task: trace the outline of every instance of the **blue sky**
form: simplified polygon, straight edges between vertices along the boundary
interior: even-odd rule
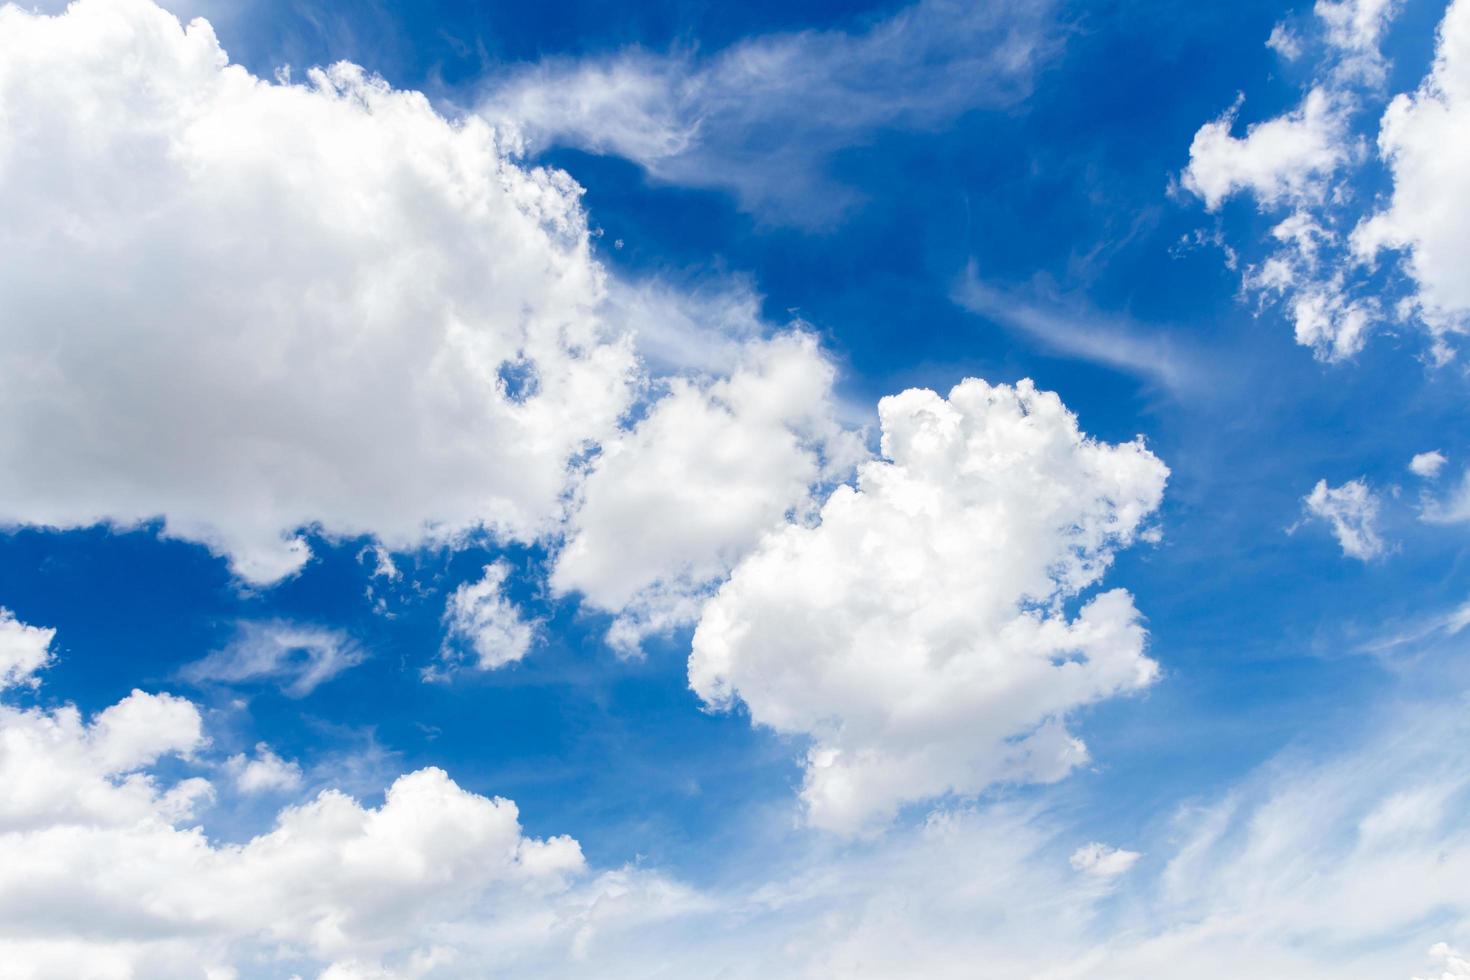
[[[1317,3],[510,4],[84,1],[0,12],[0,236],[13,260],[0,280],[0,772],[12,801],[0,804],[0,956],[20,977],[945,976],[968,977],[1470,977],[1470,767],[1465,766],[1467,441],[1463,339],[1470,310],[1470,2],[1321,0]]]

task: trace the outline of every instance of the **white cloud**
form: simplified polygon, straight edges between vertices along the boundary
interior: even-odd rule
[[[1345,109],[1334,92],[1321,88],[1309,90],[1300,107],[1284,115],[1250,125],[1243,137],[1231,136],[1240,103],[1198,130],[1189,149],[1190,161],[1182,177],[1183,187],[1202,198],[1208,210],[1217,210],[1227,198],[1238,192],[1251,192],[1262,206],[1322,199],[1326,180],[1350,158]]]
[[[0,523],[67,527],[164,519],[165,533],[210,545],[248,581],[266,583],[293,573],[308,555],[296,532],[310,526],[329,536],[376,535],[395,550],[483,526],[521,539],[555,526],[570,459],[610,432],[628,404],[636,365],[630,347],[601,318],[605,272],[591,259],[579,188],[562,172],[520,166],[493,130],[477,119],[447,122],[416,92],[397,92],[346,63],[310,73],[304,84],[272,83],[230,65],[206,22],[185,27],[146,0],[83,0],[55,18],[6,5],[0,13],[0,96],[9,120],[0,141],[0,242],[8,257],[0,276]]]
[[[1396,96],[1383,116],[1377,144],[1394,178],[1390,206],[1358,227],[1353,236],[1353,249],[1359,257],[1370,258],[1387,248],[1406,250],[1405,264],[1417,287],[1413,300],[1422,319],[1437,335],[1470,328],[1470,279],[1464,272],[1470,265],[1470,1],[1456,0],[1447,10],[1441,24],[1434,68],[1415,93]]]
[[[1353,480],[1336,487],[1330,487],[1325,480],[1320,480],[1302,502],[1309,516],[1328,523],[1344,554],[1365,562],[1381,556],[1386,551],[1386,546],[1378,531],[1377,526],[1380,505],[1378,497],[1363,480]]]
[[[816,510],[813,485],[845,476],[865,451],[860,441],[836,422],[831,394],[835,371],[811,335],[793,332],[746,343],[729,376],[705,382],[677,378],[636,427],[607,443],[583,485],[564,547],[557,556],[551,582],[557,592],[580,591],[592,605],[619,614],[609,638],[624,653],[635,652],[642,637],[696,620],[702,600],[761,538],[789,518],[804,519]]]
[[[1009,106],[1027,96],[1035,67],[1055,45],[1048,35],[1052,4],[1011,2],[977,4],[946,0],[924,0],[853,31],[811,30],[748,38],[705,59],[684,51],[662,56],[638,50],[588,61],[553,59],[520,70],[487,90],[480,112],[514,125],[535,143],[569,145],[635,160],[655,179],[677,184],[728,189],[743,207],[774,223],[821,223],[833,220],[856,201],[855,193],[824,178],[828,158],[884,129],[928,130],[943,127],[966,110]]]
[[[238,790],[246,794],[281,792],[288,792],[298,788],[302,782],[302,772],[298,763],[285,760],[271,751],[267,744],[262,742],[256,745],[253,758],[240,753],[226,760],[226,771],[231,775]]]
[[[127,826],[162,813],[179,818],[188,817],[191,805],[209,789],[202,780],[185,780],[166,792],[143,769],[167,754],[189,754],[206,745],[199,713],[190,702],[167,695],[152,695],[137,690],[84,724],[79,711],[69,706],[50,712],[17,709],[0,704],[0,782],[7,790],[0,798],[0,833],[23,833],[33,828],[84,823],[97,826]]]
[[[1398,0],[1317,0],[1313,12],[1325,26],[1327,43],[1338,50],[1340,58],[1336,71],[1345,81],[1359,80],[1373,84],[1382,82],[1386,68],[1380,50],[1383,35],[1400,7]]]
[[[1067,712],[1086,703],[1145,687],[1156,675],[1130,595],[1120,589],[1095,595],[1070,619],[1062,605],[1101,579],[1117,548],[1129,545],[1160,502],[1168,469],[1138,442],[1110,446],[1086,438],[1058,398],[1024,381],[1014,388],[971,379],[953,389],[948,400],[928,390],[911,390],[880,402],[883,459],[860,466],[857,487],[841,486],[826,501],[817,527],[794,523],[765,537],[703,610],[689,664],[691,687],[710,705],[727,706],[739,697],[756,723],[813,737],[802,796],[812,823],[849,832],[887,818],[900,803],[950,792],[972,794],[999,780],[1056,780],[1087,757],[1084,746],[1063,727]]]
[[[137,692],[86,722],[75,708],[20,710],[0,705],[0,920],[0,959],[8,975],[35,980],[92,977],[282,976],[284,962],[327,964],[328,975],[410,977],[433,966],[457,965],[456,976],[485,976],[540,957],[565,968],[574,948],[595,949],[600,937],[688,907],[688,891],[644,871],[590,872],[577,843],[568,837],[537,839],[523,835],[514,803],[467,792],[438,769],[422,769],[398,778],[375,809],[332,789],[279,813],[270,829],[241,844],[216,843],[191,822],[194,805],[211,798],[211,784],[196,776],[170,781],[148,768],[166,756],[189,757],[207,747],[197,707],[180,698]]]
[[[184,667],[179,675],[192,682],[216,682],[230,684],[266,681],[276,682],[289,697],[303,697],[341,672],[362,662],[366,655],[359,645],[342,631],[281,621],[240,623],[234,638],[226,647]]]
[[[1431,524],[1450,524],[1470,521],[1470,470],[1466,470],[1458,484],[1440,499],[1436,499],[1426,493],[1421,497],[1420,520]]]
[[[1470,329],[1470,289],[1463,274],[1470,255],[1470,140],[1463,135],[1470,130],[1470,0],[1453,0],[1445,9],[1432,69],[1415,91],[1392,98],[1378,123],[1376,148],[1392,179],[1387,208],[1365,214],[1362,185],[1373,179],[1352,120],[1383,104],[1387,64],[1380,50],[1388,26],[1402,5],[1394,0],[1318,0],[1315,6],[1320,54],[1301,108],[1250,128],[1242,140],[1229,135],[1235,110],[1198,130],[1182,182],[1213,211],[1233,193],[1250,192],[1264,211],[1289,205],[1294,213],[1274,231],[1277,244],[1264,260],[1244,265],[1245,294],[1281,300],[1294,321],[1297,340],[1326,361],[1340,361],[1359,353],[1374,330],[1395,322],[1412,324],[1428,333],[1432,360],[1443,363],[1454,356],[1453,336]],[[1375,275],[1374,263],[1387,251],[1402,253],[1408,288],[1397,275]]]
[[[0,607],[0,691],[13,687],[36,687],[41,682],[37,674],[52,663],[51,644],[55,636],[55,629],[35,627],[21,622],[7,609]]]
[[[1427,978],[1415,978],[1415,980],[1462,980],[1470,977],[1470,960],[1461,956],[1457,950],[1445,943],[1437,943],[1428,951],[1431,958],[1439,961],[1444,970],[1437,977]]]
[[[504,593],[504,585],[510,573],[510,566],[503,560],[485,566],[480,580],[461,584],[448,599],[444,613],[447,635],[440,659],[450,668],[461,659],[456,650],[457,644],[466,644],[475,652],[475,665],[482,670],[496,669],[521,660],[529,652],[537,634],[535,625],[523,619],[520,610]],[[437,676],[437,669],[432,669],[427,676]]]
[[[1266,43],[1267,47],[1275,51],[1286,61],[1293,61],[1300,57],[1302,50],[1301,39],[1286,25],[1278,22],[1273,28]]]
[[[1078,872],[1103,878],[1110,878],[1126,873],[1136,862],[1141,855],[1137,852],[1120,849],[1098,842],[1092,842],[1077,849],[1069,859],[1069,863]]]
[[[1430,479],[1436,478],[1448,460],[1438,449],[1414,454],[1409,464],[1410,471],[1421,478]]]

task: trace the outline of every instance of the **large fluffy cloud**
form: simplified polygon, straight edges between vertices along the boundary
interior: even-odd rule
[[[1063,725],[1066,714],[1080,705],[1146,686],[1157,668],[1143,653],[1144,633],[1130,596],[1120,589],[1096,595],[1072,615],[1064,605],[1100,579],[1117,548],[1131,543],[1160,502],[1168,469],[1139,442],[1111,446],[1087,438],[1058,398],[1023,381],[1014,388],[971,379],[954,388],[948,398],[914,389],[880,402],[883,459],[860,467],[857,487],[841,486],[826,500],[817,527],[794,523],[766,537],[704,609],[688,670],[694,691],[713,706],[744,701],[754,722],[813,737],[803,794],[812,822],[843,830],[858,829],[907,801],[949,792],[973,793],[1000,779],[1057,779],[1087,756]]]
[[[0,226],[0,416],[0,523],[68,526],[164,518],[166,533],[207,543],[249,581],[270,582],[298,568],[307,555],[295,532],[312,525],[331,535],[375,534],[396,548],[481,525],[523,538],[542,532],[558,513],[569,459],[612,430],[627,402],[634,355],[598,316],[604,274],[590,256],[579,188],[561,172],[521,167],[487,124],[446,121],[417,93],[397,92],[350,64],[310,72],[304,82],[267,81],[229,64],[207,22],[180,23],[145,0],[83,0],[54,18],[6,6],[0,16]]]

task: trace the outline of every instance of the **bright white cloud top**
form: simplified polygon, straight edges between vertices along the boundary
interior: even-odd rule
[[[1456,0],[1448,9],[1439,30],[1439,41],[1434,67],[1415,93],[1397,95],[1383,116],[1377,145],[1394,178],[1390,206],[1358,227],[1353,234],[1354,253],[1370,260],[1386,249],[1403,250],[1408,271],[1416,282],[1415,311],[1437,333],[1463,332],[1470,327],[1470,228],[1470,1]]]
[[[817,509],[814,486],[847,476],[855,462],[868,454],[859,439],[836,422],[831,394],[836,372],[812,336],[787,332],[767,341],[749,341],[729,377],[708,381],[672,379],[669,391],[633,429],[608,442],[581,487],[579,501],[550,581],[555,590],[581,592],[592,605],[618,614],[608,638],[624,654],[636,652],[643,636],[695,621],[704,597],[766,533],[792,515],[802,519]]]
[[[1132,544],[1161,500],[1168,469],[1138,441],[1112,446],[1085,437],[1059,398],[1024,381],[1014,388],[970,379],[943,396],[915,389],[880,402],[883,459],[862,465],[856,487],[841,486],[827,499],[816,526],[793,523],[764,539],[705,608],[696,631],[689,669],[692,688],[711,705],[728,706],[738,697],[757,724],[813,737],[802,796],[813,824],[850,832],[886,819],[903,803],[949,793],[972,794],[999,780],[1056,780],[1087,758],[1085,747],[1063,726],[1068,711],[1149,685],[1158,668],[1144,653],[1145,633],[1129,593],[1117,589],[1093,597],[1072,615],[1065,605],[1101,579],[1117,549]]]
[[[608,434],[628,403],[635,362],[629,345],[598,317],[604,274],[590,256],[579,188],[561,172],[522,167],[486,123],[443,119],[420,93],[396,92],[349,64],[313,72],[302,84],[269,82],[229,64],[207,22],[185,26],[145,0],[85,0],[53,19],[8,6],[0,10],[0,101],[7,121],[0,145],[0,239],[8,256],[0,276],[0,522],[67,527],[164,519],[166,533],[207,544],[249,582],[270,583],[299,570],[308,553],[295,532],[310,525],[329,535],[374,534],[395,549],[485,526],[518,539],[535,537],[555,522],[571,458]]]

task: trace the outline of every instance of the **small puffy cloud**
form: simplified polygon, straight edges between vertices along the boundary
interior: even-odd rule
[[[263,742],[256,745],[253,758],[240,753],[226,760],[226,769],[240,792],[249,794],[290,791],[300,787],[302,780],[301,768],[296,762],[285,760],[271,751],[267,744]]]
[[[289,697],[305,697],[321,684],[363,661],[367,654],[343,631],[281,621],[240,623],[234,638],[226,647],[184,667],[179,673],[184,679],[197,683],[212,682],[230,684],[267,681],[277,683]]]
[[[1080,873],[1102,878],[1112,878],[1127,872],[1141,856],[1140,853],[1117,848],[1098,842],[1092,842],[1077,849],[1070,857],[1070,865]]]
[[[37,687],[40,682],[38,673],[52,662],[51,644],[55,636],[55,629],[30,626],[21,622],[7,609],[0,607],[0,691],[13,687]]]
[[[207,21],[181,22],[147,0],[82,0],[55,17],[0,7],[0,99],[8,119],[0,144],[0,242],[7,256],[0,277],[0,525],[130,525],[162,517],[164,533],[208,545],[249,582],[269,583],[296,572],[308,557],[304,527],[334,538],[371,535],[402,551],[479,527],[526,540],[555,528],[572,460],[611,431],[629,404],[637,365],[629,342],[602,317],[605,272],[591,255],[580,189],[565,173],[520,165],[506,142],[480,119],[447,120],[420,93],[397,91],[349,63],[309,72],[301,82],[269,81],[230,64]]]
[[[1439,31],[1439,43],[1433,69],[1414,93],[1396,96],[1384,114],[1377,143],[1394,179],[1388,208],[1359,225],[1352,237],[1358,257],[1371,258],[1387,248],[1405,251],[1405,266],[1417,286],[1413,301],[1425,322],[1438,334],[1470,328],[1470,247],[1470,0],[1457,0],[1448,7]]]
[[[1087,758],[1086,748],[1065,729],[1066,714],[1082,705],[1148,686],[1158,669],[1143,652],[1145,634],[1129,594],[1119,589],[1096,595],[1071,616],[1063,605],[1100,580],[1117,549],[1131,544],[1161,500],[1168,469],[1138,441],[1112,446],[1085,437],[1059,398],[1024,381],[1013,387],[969,379],[944,396],[918,389],[881,400],[882,456],[860,467],[857,484],[833,491],[814,526],[793,522],[763,538],[702,611],[689,663],[690,686],[710,706],[744,702],[754,723],[812,738],[802,795],[811,823],[845,832],[886,820],[901,803],[950,793],[972,794],[999,780],[1056,780]]]
[[[522,618],[520,610],[503,592],[511,567],[502,559],[484,567],[482,576],[478,581],[462,583],[449,597],[444,614],[447,636],[440,657],[449,664],[458,663],[457,646],[463,644],[475,652],[475,666],[483,670],[491,670],[517,662],[525,657],[536,638],[536,626]],[[431,668],[430,676],[437,676]]]
[[[1266,45],[1287,61],[1293,61],[1302,55],[1302,40],[1286,25],[1278,22],[1273,28],[1267,40]]]
[[[636,427],[607,443],[583,486],[550,582],[557,592],[579,591],[591,605],[619,615],[608,637],[621,652],[635,653],[643,636],[695,621],[702,600],[764,535],[791,517],[804,518],[815,510],[814,485],[845,473],[866,452],[858,438],[838,425],[831,393],[835,370],[811,335],[795,332],[746,343],[730,376],[705,382],[677,378]]]
[[[1302,502],[1309,517],[1327,522],[1345,555],[1367,562],[1385,553],[1386,546],[1377,529],[1380,504],[1378,497],[1362,479],[1350,481],[1337,487],[1330,487],[1325,480],[1320,480]]]
[[[1324,180],[1349,159],[1351,146],[1348,141],[1345,114],[1334,93],[1322,88],[1313,88],[1297,109],[1278,117],[1248,126],[1243,138],[1231,135],[1240,103],[1215,120],[1202,126],[1190,144],[1190,161],[1182,177],[1183,187],[1202,198],[1207,209],[1216,211],[1228,196],[1248,190],[1263,207],[1283,202],[1321,198]]]
[[[1410,471],[1421,478],[1430,479],[1436,478],[1448,460],[1444,454],[1436,449],[1416,454],[1412,458],[1408,467]]]

